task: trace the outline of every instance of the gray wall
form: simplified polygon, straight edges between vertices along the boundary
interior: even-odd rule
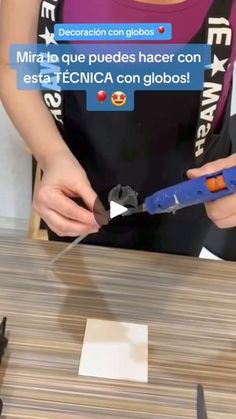
[[[0,102],[0,217],[18,218],[25,220],[29,218],[31,203],[31,156],[26,151],[26,147],[19,135],[12,124]]]

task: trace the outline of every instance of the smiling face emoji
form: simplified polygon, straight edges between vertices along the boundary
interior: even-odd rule
[[[117,91],[112,94],[111,100],[114,106],[119,107],[121,107],[125,105],[127,100],[127,97],[125,93],[121,91]]]

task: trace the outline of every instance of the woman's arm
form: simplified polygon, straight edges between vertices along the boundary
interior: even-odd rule
[[[86,234],[98,231],[98,227],[93,212],[93,207],[96,196],[82,167],[74,157],[60,135],[53,118],[46,106],[39,91],[21,91],[16,89],[16,72],[10,68],[10,63],[9,51],[11,44],[28,44],[37,43],[37,30],[40,0],[1,0],[0,13],[0,97],[12,121],[32,151],[44,172],[42,184],[34,203],[34,208],[42,217],[51,229],[61,236],[77,236],[81,234]],[[88,209],[80,207],[70,198],[79,196],[82,198]]]
[[[0,12],[0,97],[11,119],[39,162],[41,167],[44,168],[53,153],[64,151],[69,151],[66,146],[57,129],[52,116],[44,104],[40,91],[24,91],[16,90],[16,71],[10,68],[9,61],[9,49],[12,44],[18,44],[37,43],[37,26],[40,4],[40,0],[2,0]]]

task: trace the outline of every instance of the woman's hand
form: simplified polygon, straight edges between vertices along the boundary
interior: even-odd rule
[[[206,210],[209,218],[220,228],[227,228],[236,227],[236,194],[228,196],[206,204]],[[236,166],[236,154],[232,154],[232,155],[226,158],[214,161],[205,165],[198,169],[192,169],[187,172],[188,178],[194,178],[219,171],[220,170]]]
[[[64,150],[53,155],[49,162],[44,168],[44,172],[41,184],[33,203],[33,208],[43,219],[51,230],[55,232],[58,236],[76,236],[94,233],[98,232],[100,227],[95,219],[93,211],[95,202],[97,195],[92,188],[85,172],[78,162],[71,153]],[[86,208],[77,205],[71,198],[80,197],[84,203]],[[105,209],[101,206],[99,210],[102,214],[105,225],[106,223],[104,213]]]

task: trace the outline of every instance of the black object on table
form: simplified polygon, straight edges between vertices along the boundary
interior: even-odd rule
[[[208,419],[207,414],[206,403],[205,399],[203,386],[199,384],[197,387],[197,419]]]
[[[7,345],[8,341],[5,335],[6,329],[6,325],[7,319],[8,318],[4,317],[0,325],[0,363],[1,365],[2,358],[4,354],[4,351]],[[1,398],[0,401],[0,416],[1,416],[3,405]]]

